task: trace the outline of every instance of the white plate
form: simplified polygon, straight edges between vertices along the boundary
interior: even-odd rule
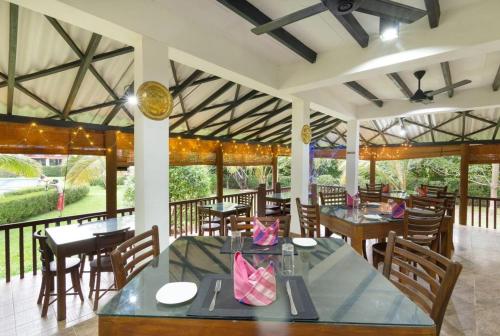
[[[380,203],[376,202],[367,202],[366,205],[371,207],[380,206]]]
[[[156,294],[156,300],[161,303],[170,305],[177,304],[189,301],[196,295],[197,291],[197,284],[190,282],[173,282],[167,284],[160,288]]]
[[[367,215],[363,215],[363,217],[369,220],[379,220],[383,218],[379,215],[365,214]]]
[[[314,239],[310,238],[293,238],[292,240],[293,244],[304,247],[312,247],[317,245],[317,243]]]

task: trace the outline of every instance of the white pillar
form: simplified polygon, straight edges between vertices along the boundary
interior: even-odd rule
[[[347,134],[346,157],[346,189],[349,194],[353,195],[357,193],[358,187],[358,177],[359,155],[359,120],[351,120],[347,122]]]
[[[134,147],[135,179],[135,229],[137,234],[148,230],[154,225],[159,226],[160,244],[161,250],[168,247],[169,237],[169,120],[156,121],[146,118],[136,107],[134,115]],[[167,87],[173,84],[168,55],[168,47],[164,44],[148,38],[143,38],[141,47],[135,47],[135,58],[134,65],[135,77],[134,81],[135,91],[145,81],[157,81]]]
[[[308,203],[309,169],[309,145],[302,142],[301,133],[303,125],[309,124],[310,116],[309,102],[296,98],[292,99],[292,127],[291,150],[291,232],[299,234],[300,232],[300,227],[298,218],[298,214],[296,206],[296,197],[300,198],[303,203]]]

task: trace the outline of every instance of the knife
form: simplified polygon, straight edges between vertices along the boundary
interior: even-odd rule
[[[286,288],[290,303],[291,315],[298,315],[297,309],[296,309],[293,298],[290,283],[288,279],[286,282]]]

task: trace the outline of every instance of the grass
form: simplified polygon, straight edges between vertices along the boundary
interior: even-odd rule
[[[58,211],[53,211],[24,220],[26,221],[39,220],[43,219],[56,218],[62,216],[68,216],[101,211],[105,211],[105,189],[98,186],[91,186],[87,196],[81,200],[65,207],[62,213]],[[11,277],[20,274],[19,255],[19,230],[10,230],[10,257]],[[32,245],[31,228],[25,228],[23,232],[24,253],[25,265],[25,273],[32,272]],[[0,278],[5,278],[5,234],[0,234]],[[118,186],[117,194],[118,208],[122,208],[129,207],[123,201],[124,186]],[[43,229],[43,224],[36,229]]]

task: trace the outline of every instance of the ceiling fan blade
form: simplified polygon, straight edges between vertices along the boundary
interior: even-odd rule
[[[369,42],[369,36],[367,33],[352,14],[346,14],[342,15],[335,15],[335,17],[344,27],[352,36],[358,43],[363,48],[367,47]]]
[[[251,30],[254,34],[259,35],[267,33],[287,25],[296,22],[314,15],[318,14],[327,10],[326,6],[321,2],[317,4],[292,13],[284,16],[278,19],[263,24],[256,27]]]
[[[448,91],[451,89],[457,88],[464,85],[471,83],[471,81],[469,80],[463,80],[448,86],[444,87],[440,89],[432,91],[426,94],[427,96],[431,97]]]
[[[421,18],[428,13],[424,10],[406,5],[387,0],[371,0],[369,1],[363,1],[357,11],[368,14],[378,16],[383,18],[396,20],[400,22],[407,23],[411,23]]]

